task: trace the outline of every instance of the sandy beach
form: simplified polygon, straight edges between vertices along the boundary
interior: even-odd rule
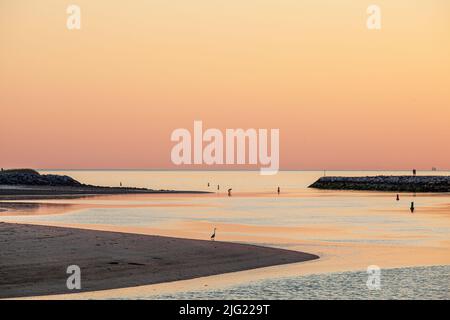
[[[0,223],[0,298],[7,298],[66,293],[73,293],[66,288],[67,277],[66,270],[69,265],[77,265],[81,268],[82,280],[82,288],[79,292],[126,287],[174,281],[277,265],[306,261],[319,258],[315,255],[288,250],[216,241],[207,241],[122,233],[20,224]]]

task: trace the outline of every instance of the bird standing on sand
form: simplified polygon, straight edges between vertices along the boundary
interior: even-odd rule
[[[216,232],[216,228],[214,228],[214,231],[212,235],[211,236],[211,240],[214,241],[215,239]]]
[[[280,187],[278,185],[277,192],[279,195],[280,193]]]
[[[410,209],[411,213],[414,213],[415,207],[414,206],[414,202],[411,202],[411,206]]]
[[[397,194],[396,199],[397,201],[401,200],[399,198],[399,194]]]
[[[228,196],[231,196],[231,193],[232,189],[230,189],[232,188],[228,189]]]

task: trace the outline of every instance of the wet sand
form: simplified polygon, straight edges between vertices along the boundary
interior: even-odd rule
[[[33,225],[6,223],[0,222],[0,298],[7,298],[80,292],[138,286],[182,280],[271,266],[300,262],[317,259],[318,256],[296,251],[225,242],[196,240],[146,235]],[[66,286],[67,266],[76,264],[81,268],[81,290],[69,291]]]
[[[109,195],[132,194],[204,194],[211,193],[206,191],[184,190],[157,190],[142,188],[116,187],[87,186],[53,186],[9,185],[0,185],[0,200],[22,200],[45,199],[66,199],[86,197],[98,195]]]

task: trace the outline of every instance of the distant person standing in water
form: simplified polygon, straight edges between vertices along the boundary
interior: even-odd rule
[[[414,213],[415,207],[414,206],[414,202],[411,202],[411,206],[410,209],[411,213]]]
[[[413,169],[413,176],[416,176],[416,169]]]
[[[279,195],[280,193],[280,187],[278,185],[277,192]]]
[[[210,183],[208,182],[207,186],[210,187]]]
[[[228,196],[231,197],[231,193],[232,189],[230,189],[232,188],[228,189]]]
[[[398,202],[400,200],[399,195],[400,194],[397,194],[396,199]]]
[[[220,185],[217,185],[217,190],[221,189],[220,188]]]

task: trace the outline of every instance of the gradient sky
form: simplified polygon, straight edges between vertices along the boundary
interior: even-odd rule
[[[282,169],[411,169],[450,168],[450,2],[446,0],[344,0],[340,1],[324,0],[214,0],[102,1],[0,0],[0,167],[70,168],[172,168],[170,132],[181,127],[192,129],[193,120],[202,120],[205,127],[224,128],[280,128],[280,161]],[[82,30],[70,31],[66,28],[66,7],[72,3],[81,6]],[[377,4],[382,8],[382,29],[374,32],[366,28],[367,6]]]

